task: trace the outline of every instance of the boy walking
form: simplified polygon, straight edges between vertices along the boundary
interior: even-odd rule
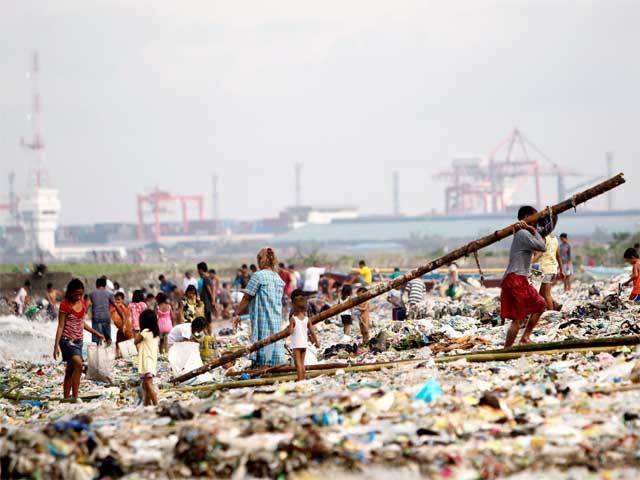
[[[106,277],[101,277],[96,280],[96,290],[90,294],[89,298],[91,307],[92,328],[101,334],[106,341],[107,345],[111,345],[111,322],[110,307],[113,307],[122,320],[125,321],[125,315],[120,306],[116,304],[114,296],[111,292],[106,289],[107,283]],[[91,340],[99,345],[102,344],[102,339],[94,333]]]
[[[546,248],[545,240],[533,225],[527,223],[523,220],[538,211],[534,208],[529,206],[522,206],[518,212],[518,217],[520,229],[514,235],[509,256],[509,264],[505,272],[501,287],[501,316],[503,321],[509,318],[512,322],[508,330],[505,342],[505,347],[510,347],[514,343],[522,323],[529,316],[520,343],[529,343],[531,334],[541,315],[546,310],[546,302],[529,282],[528,278],[531,261],[534,251],[545,252]]]

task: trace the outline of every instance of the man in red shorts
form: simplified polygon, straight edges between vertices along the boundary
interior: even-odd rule
[[[529,282],[528,277],[533,251],[545,252],[546,248],[545,240],[535,227],[525,222],[525,218],[537,212],[536,208],[529,206],[522,206],[518,212],[518,217],[520,229],[514,235],[509,257],[509,264],[505,272],[501,287],[501,316],[503,320],[512,319],[505,341],[505,347],[510,347],[515,341],[523,321],[529,316],[520,343],[529,343],[532,331],[546,307],[545,300]]]

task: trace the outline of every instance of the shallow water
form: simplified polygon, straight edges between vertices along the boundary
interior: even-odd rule
[[[52,361],[53,348],[57,322],[45,321],[32,321],[25,318],[11,315],[7,316],[0,316],[0,365],[4,365],[10,360],[15,360],[37,362],[45,362]]]
[[[39,319],[33,320],[13,315],[0,316],[0,366],[6,365],[10,360],[25,361],[37,363],[44,363],[53,362],[53,351],[57,325],[57,321],[52,321]],[[91,341],[91,334],[85,331],[84,336],[85,348]],[[112,331],[112,338],[115,338],[115,331]]]

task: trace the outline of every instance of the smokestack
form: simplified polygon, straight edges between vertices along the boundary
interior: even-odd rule
[[[399,175],[398,171],[394,171],[393,174],[393,216],[400,216],[399,188]]]
[[[611,178],[613,175],[613,152],[606,152],[606,160],[607,178]],[[613,192],[609,192],[606,196],[607,202],[607,210],[613,210],[613,198],[614,200]]]
[[[301,173],[302,165],[299,161],[294,164],[295,180],[295,206],[300,207],[302,203],[301,200]]]
[[[9,201],[10,215],[15,224],[15,226],[19,226],[20,220],[18,206],[18,200],[17,196],[15,192],[15,171],[10,171],[8,175]]]
[[[212,220],[215,221],[219,220],[219,203],[218,180],[218,175],[213,173],[212,180]]]

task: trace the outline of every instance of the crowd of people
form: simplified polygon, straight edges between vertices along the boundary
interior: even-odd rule
[[[342,275],[330,272],[327,266],[311,265],[302,271],[278,261],[274,250],[266,246],[257,253],[256,264],[242,265],[231,280],[225,282],[204,261],[197,264],[197,276],[187,270],[181,279],[174,282],[161,273],[157,285],[134,290],[130,296],[116,283],[104,277],[96,279],[94,291],[87,293],[81,280],[73,279],[62,296],[52,285],[47,285],[45,297],[49,314],[58,316],[58,326],[54,348],[54,358],[61,357],[67,364],[64,381],[64,398],[77,399],[83,363],[82,351],[84,331],[91,333],[93,343],[111,345],[112,324],[116,330],[116,356],[120,342],[133,340],[138,350],[138,366],[145,404],[154,404],[158,400],[153,388],[153,379],[157,372],[158,356],[165,355],[174,343],[188,341],[199,342],[203,363],[218,357],[212,325],[213,321],[229,321],[236,329],[243,320],[250,324],[251,342],[265,340],[286,328],[289,334],[288,346],[284,340],[275,341],[256,351],[252,357],[253,367],[274,366],[286,363],[286,348],[290,350],[300,380],[305,378],[304,360],[309,345],[321,346],[310,319],[318,313],[365,293],[372,283],[382,278],[362,260],[352,274]],[[553,299],[551,285],[561,281],[566,291],[570,290],[573,268],[571,246],[567,233],[554,236],[555,219],[529,224],[524,219],[537,212],[534,207],[524,206],[518,211],[519,229],[514,235],[501,287],[501,318],[511,321],[504,346],[512,345],[523,327],[521,343],[527,343],[544,310],[558,310],[562,307]],[[393,305],[393,319],[406,319],[406,308],[424,301],[427,292],[423,279],[413,279],[400,289],[390,292],[387,298]],[[368,301],[344,310],[338,317],[345,335],[352,335],[354,324],[358,327],[362,345],[367,345],[370,338],[370,315]],[[640,301],[640,260],[636,247],[625,251],[624,259],[632,265],[632,275],[627,283],[633,284],[632,298]],[[451,263],[448,267],[446,294],[453,297],[460,282],[457,265]],[[29,302],[30,284],[27,280],[16,296],[17,311],[22,314]],[[532,263],[542,276],[541,286],[537,291],[529,281]],[[393,280],[403,274],[398,267],[388,277]]]
[[[284,341],[276,342],[257,351],[252,358],[254,367],[279,365],[286,362],[285,348],[289,349],[297,369],[299,379],[305,378],[305,353],[309,343],[320,346],[309,318],[333,305],[365,291],[373,281],[373,271],[361,260],[357,270],[349,276],[330,274],[326,266],[313,265],[300,272],[293,266],[279,262],[273,248],[263,248],[257,253],[256,264],[241,265],[232,281],[224,281],[204,261],[196,265],[197,276],[188,270],[180,280],[173,281],[164,274],[159,275],[158,284],[133,290],[130,295],[117,283],[104,276],[97,279],[93,291],[88,292],[82,280],[73,279],[62,294],[49,284],[45,295],[47,314],[58,319],[53,355],[66,362],[63,390],[65,399],[77,401],[83,363],[83,340],[85,331],[89,332],[93,343],[110,346],[115,342],[116,356],[120,354],[119,343],[132,340],[138,351],[138,367],[144,403],[148,405],[157,403],[157,395],[153,387],[153,379],[157,372],[158,357],[164,356],[175,343],[189,341],[199,343],[203,363],[218,357],[212,325],[214,321],[229,321],[236,329],[242,321],[250,322],[251,341],[263,340],[287,327],[290,337],[287,347]],[[369,306],[365,303],[350,310],[350,314],[340,317],[346,334],[351,334],[351,326],[355,321],[359,327],[363,345],[369,341]],[[18,313],[22,314],[29,303],[30,285],[28,280],[17,295]],[[116,332],[116,338],[112,339],[112,325]]]

